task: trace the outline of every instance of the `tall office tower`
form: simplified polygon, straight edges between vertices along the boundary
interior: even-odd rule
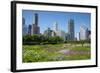
[[[28,35],[29,35],[33,34],[31,33],[32,29],[32,25],[29,25],[28,28]]]
[[[22,21],[22,32],[23,36],[26,35],[27,35],[27,26],[25,24],[25,18],[23,16]]]
[[[40,27],[38,25],[38,14],[36,12],[35,17],[35,23],[32,24],[32,35],[35,34],[40,34]]]
[[[39,14],[35,13],[35,25],[39,26],[38,25],[38,15]]]
[[[88,28],[83,25],[81,26],[80,27],[80,40],[87,40],[88,38]]]
[[[71,18],[68,22],[68,31],[70,39],[70,40],[74,40],[75,39],[74,36],[75,35],[74,28],[74,20],[72,19]]]
[[[59,31],[58,27],[58,23],[56,22],[54,22],[53,27],[53,31],[55,32],[55,36],[58,36],[58,29]]]
[[[25,25],[25,19],[26,18],[22,17],[22,25]]]
[[[58,31],[58,23],[56,21],[53,25],[53,29],[55,32]]]

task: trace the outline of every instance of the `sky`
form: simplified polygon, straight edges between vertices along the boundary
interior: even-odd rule
[[[92,29],[90,28],[91,26],[91,14],[89,13],[84,13],[80,12],[82,13],[76,12],[63,12],[49,11],[42,11],[28,10],[23,10],[22,13],[22,17],[26,18],[25,19],[25,25],[27,25],[27,27],[30,23],[31,25],[35,23],[34,19],[35,17],[35,13],[39,14],[38,15],[38,24],[39,22],[38,26],[40,27],[40,33],[43,33],[48,27],[52,29],[53,29],[53,25],[56,21],[58,24],[59,29],[65,31],[67,34],[68,30],[68,22],[71,18],[72,19],[74,20],[75,32],[76,33],[80,31],[80,27],[81,25],[85,25],[88,29]]]

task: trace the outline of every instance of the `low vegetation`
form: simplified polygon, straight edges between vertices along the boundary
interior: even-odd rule
[[[27,63],[30,62],[42,62],[53,61],[57,61],[72,60],[83,60],[90,59],[91,58],[90,53],[90,46],[86,46],[82,47],[81,45],[77,46],[76,44],[76,46],[72,46],[67,44],[48,44],[44,45],[23,45],[23,62]],[[68,53],[62,54],[64,53],[60,53],[58,52],[62,50],[66,50],[65,51],[69,50],[71,51],[67,54]]]

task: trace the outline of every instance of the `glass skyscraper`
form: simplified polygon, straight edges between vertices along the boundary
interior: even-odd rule
[[[27,35],[27,26],[25,24],[25,18],[23,16],[22,21],[22,33],[23,35]]]
[[[74,40],[75,38],[74,37],[75,33],[74,28],[74,20],[72,19],[71,18],[68,22],[68,28],[69,40]]]

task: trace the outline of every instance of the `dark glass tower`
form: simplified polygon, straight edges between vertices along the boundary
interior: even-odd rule
[[[23,16],[22,20],[22,24],[24,27],[25,23],[25,18]]]
[[[75,35],[74,28],[74,20],[72,19],[71,18],[68,22],[68,27],[69,39],[73,41],[75,39],[74,36]]]
[[[28,34],[31,35],[32,25],[29,25],[28,28]]]
[[[39,14],[35,13],[35,23],[38,27],[38,15]]]
[[[35,34],[40,34],[40,27],[38,25],[38,14],[36,12],[35,17],[35,22],[32,26],[32,35]]]

